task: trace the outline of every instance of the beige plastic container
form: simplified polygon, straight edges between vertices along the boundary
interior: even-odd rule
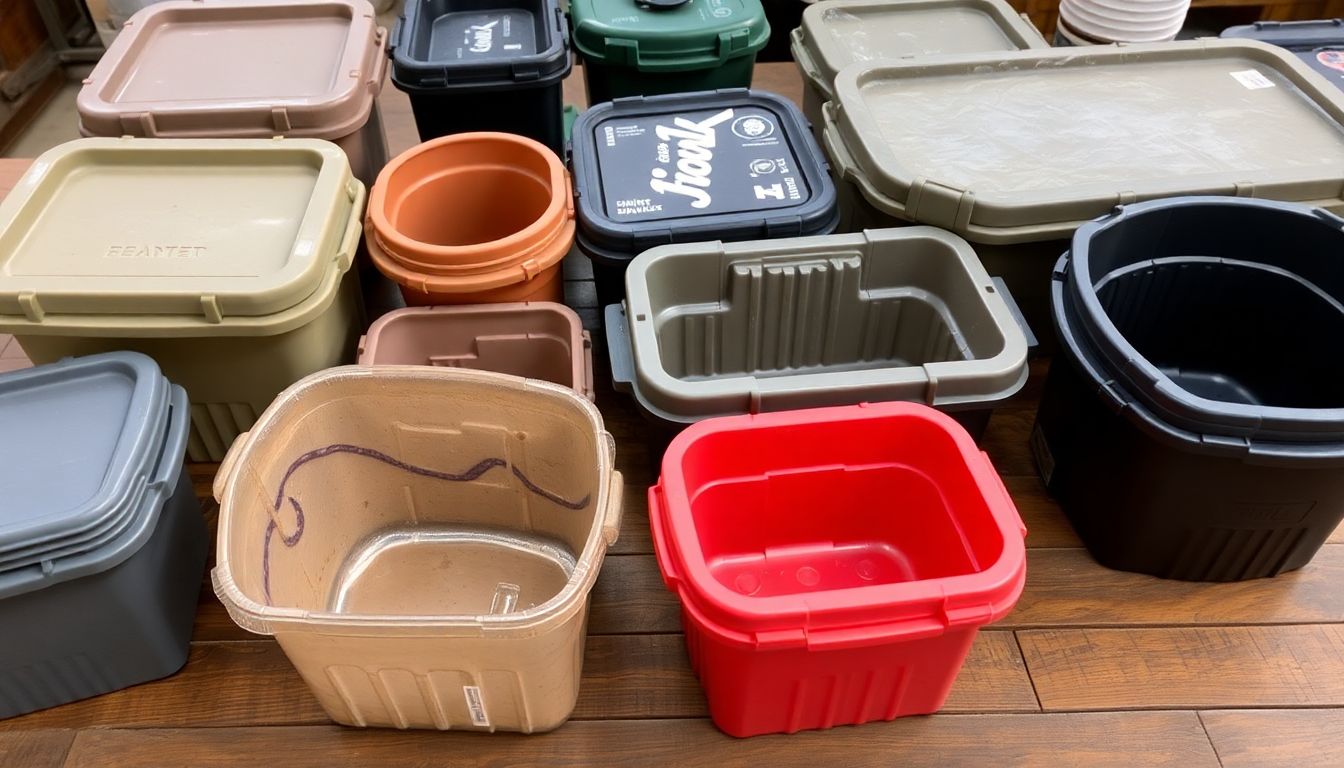
[[[1003,0],[829,0],[810,5],[803,11],[801,25],[791,32],[791,53],[804,78],[803,111],[818,133],[823,120],[821,106],[835,97],[833,86],[837,73],[854,62],[1046,48],[1050,46],[1035,27]]]
[[[165,374],[188,391],[193,421],[187,456],[194,461],[216,461],[281,390],[309,373],[351,360],[362,324],[357,281],[350,268],[360,238],[365,189],[351,174],[345,154],[329,142],[305,139],[237,140],[122,139],[79,139],[42,154],[0,206],[0,333],[12,333],[34,364],[118,349],[138,351],[155,358]]]
[[[357,178],[370,185],[387,160],[388,150],[376,98],[384,83],[386,30],[377,26],[372,6],[361,0],[175,0],[147,7],[133,15],[86,80],[76,102],[85,136],[172,138],[260,138],[279,136],[327,139],[345,150]]]
[[[521,302],[504,304],[406,308],[390,312],[374,322],[360,342],[359,363],[367,365],[403,364],[469,368],[544,380],[572,388],[590,400],[594,400],[591,339],[575,312],[562,304],[547,302]]]
[[[319,372],[284,392],[230,453],[214,481],[220,512],[215,590],[235,621],[249,631],[274,635],[333,720],[347,725],[529,732],[551,730],[565,721],[575,704],[581,674],[589,595],[608,547],[617,539],[621,509],[621,475],[613,469],[614,447],[595,407],[567,387],[490,372],[413,366],[351,366]]]

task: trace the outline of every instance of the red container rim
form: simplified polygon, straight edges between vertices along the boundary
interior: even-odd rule
[[[663,458],[661,477],[649,493],[649,515],[656,556],[667,587],[678,595],[689,618],[727,643],[756,647],[838,648],[939,636],[952,629],[975,628],[1001,619],[1011,611],[1023,589],[1026,573],[1025,528],[1008,492],[988,458],[960,425],[943,413],[918,403],[890,402],[709,419],[694,424],[673,439]],[[1004,543],[997,560],[978,572],[930,579],[762,597],[743,596],[720,583],[709,570],[694,525],[682,464],[686,451],[701,438],[717,433],[832,422],[858,422],[918,418],[949,434],[986,503]]]

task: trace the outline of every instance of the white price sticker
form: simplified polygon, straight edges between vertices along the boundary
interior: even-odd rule
[[[480,687],[475,686],[464,686],[463,688],[469,714],[474,726],[489,727],[490,723],[484,706]]]
[[[1230,75],[1240,83],[1244,87],[1248,89],[1255,90],[1275,87],[1275,84],[1259,71],[1255,70],[1230,71]]]

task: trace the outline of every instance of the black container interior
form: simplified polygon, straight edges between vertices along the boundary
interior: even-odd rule
[[[469,27],[474,24],[527,23],[532,27],[532,36],[521,35],[523,48],[511,48],[496,43],[484,57],[493,59],[532,55],[547,50],[551,43],[545,0],[509,0],[505,2],[494,0],[432,0],[419,9],[419,22],[412,31],[411,57],[417,61],[450,63],[465,60],[466,56],[458,54],[459,49],[474,42]]]
[[[1344,408],[1344,232],[1325,220],[1286,211],[1211,204],[1158,209],[1136,216],[1093,237],[1088,259],[1097,296],[1114,326],[1140,354],[1190,394],[1217,401],[1258,406],[1297,408]]]

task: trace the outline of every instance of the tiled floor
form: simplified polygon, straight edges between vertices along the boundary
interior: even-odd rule
[[[4,156],[13,157],[35,157],[57,145],[79,138],[78,119],[75,101],[81,86],[77,81],[66,83],[52,99],[29,128],[5,149]]]

